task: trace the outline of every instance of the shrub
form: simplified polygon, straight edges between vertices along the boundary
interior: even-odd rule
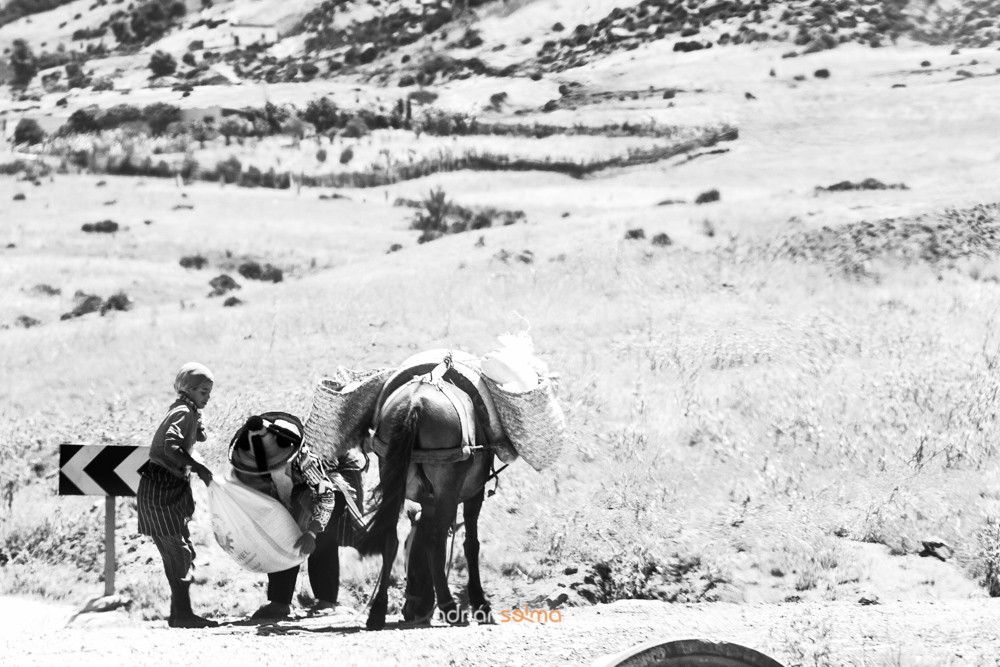
[[[438,94],[432,91],[426,90],[419,90],[415,91],[411,91],[407,96],[407,99],[418,103],[419,104],[428,104],[434,101],[438,98]]]
[[[84,73],[79,63],[75,62],[70,62],[65,65],[65,70],[67,86],[71,89],[76,88],[84,88],[91,85],[91,78]]]
[[[186,14],[186,7],[183,0],[152,0],[134,7],[130,6],[130,13],[119,12],[114,15],[118,18],[110,26],[117,40],[124,44],[139,43],[150,44],[161,38],[172,26],[177,20]]]
[[[280,269],[269,264],[262,265],[254,260],[249,260],[239,265],[238,272],[244,277],[251,280],[267,281],[276,283],[283,281],[283,271]]]
[[[99,77],[92,80],[92,90],[95,92],[114,90],[114,84],[111,78],[104,77]]]
[[[216,168],[216,174],[224,183],[228,184],[239,183],[242,169],[241,162],[234,156],[230,156],[227,160],[217,163]]]
[[[283,281],[283,271],[279,268],[273,266],[267,263],[264,267],[260,280],[276,283]]]
[[[194,54],[190,52],[186,52],[182,57],[182,62],[187,65],[191,67],[196,67],[196,58]]]
[[[464,34],[456,44],[461,48],[471,49],[472,48],[477,48],[483,44],[483,40],[480,35],[479,32],[470,28]]]
[[[652,238],[651,243],[656,246],[664,247],[672,245],[672,239],[665,233],[658,233]]]
[[[46,134],[35,119],[26,118],[22,118],[15,127],[13,139],[15,144],[22,144],[35,145],[43,142],[46,136]]]
[[[208,284],[214,289],[209,294],[209,296],[220,296],[232,290],[241,289],[241,286],[232,278],[226,274],[222,274],[211,280]]]
[[[35,285],[31,290],[31,293],[46,296],[56,296],[61,295],[61,289],[44,283]]]
[[[155,77],[165,76],[173,74],[177,68],[177,64],[173,56],[161,50],[157,50],[151,57],[148,66]]]
[[[417,240],[418,244],[422,244],[428,242],[439,239],[444,235],[444,232],[439,230],[432,230],[428,229],[423,231]]]
[[[626,240],[637,240],[645,238],[645,234],[644,229],[640,228],[626,230],[625,237]]]
[[[255,166],[251,165],[241,176],[240,185],[244,187],[258,187],[262,185],[262,172]]]
[[[59,319],[66,320],[78,317],[98,311],[102,308],[103,300],[100,296],[87,294],[78,290],[74,296],[77,305],[69,312],[63,314]]]
[[[822,68],[824,69],[819,69],[814,72],[814,76],[817,78],[829,78],[830,74],[828,69]]]
[[[125,124],[144,120],[143,111],[137,107],[125,104],[116,105],[96,114],[96,122],[100,130],[108,130],[118,128]]]
[[[199,254],[194,256],[188,256],[182,257],[179,263],[184,268],[192,268],[200,270],[201,269],[208,264],[208,260]]]
[[[324,149],[319,149],[316,154],[316,158],[320,163],[324,163],[327,158],[327,151]]]
[[[31,328],[40,325],[41,321],[35,318],[25,315],[20,315],[16,320],[16,325],[25,328]]]
[[[220,124],[218,130],[225,138],[226,145],[229,146],[233,136],[240,137],[248,136],[252,128],[249,122],[238,116],[227,116]]]
[[[488,210],[479,212],[475,214],[469,224],[469,229],[473,230],[477,230],[491,227],[493,222],[493,217],[492,213],[496,212],[489,208]]]
[[[187,154],[182,163],[178,173],[184,181],[189,181],[197,176],[199,169],[199,165],[196,159],[191,154]]]
[[[23,88],[27,86],[38,71],[37,59],[26,41],[22,39],[15,39],[12,45],[9,62],[13,73],[13,77],[11,81],[12,86],[16,88]]]
[[[354,155],[353,151],[351,147],[346,147],[342,152],[340,158],[340,163],[345,165],[349,163],[353,159]]]
[[[26,200],[26,196],[22,193],[16,193],[13,197],[13,201],[22,201]]]
[[[146,106],[142,111],[142,117],[149,125],[152,132],[156,135],[160,135],[164,134],[171,123],[179,122],[181,118],[181,113],[178,107],[166,103],[158,102]]]
[[[214,126],[214,124],[207,121],[193,121],[186,126],[191,137],[199,142],[201,148],[205,148],[205,143],[214,139],[218,136],[218,132]]]
[[[71,39],[75,41],[91,39],[96,39],[104,36],[108,29],[104,27],[97,27],[99,28],[89,29],[85,28],[76,30],[72,33]]]
[[[973,569],[981,585],[986,588],[990,597],[1000,597],[1000,519],[989,513],[985,518],[984,524],[976,532],[976,544],[974,550]]]
[[[230,296],[224,301],[223,306],[226,307],[233,307],[242,305],[244,302],[236,296]]]
[[[119,229],[119,224],[111,220],[105,220],[95,223],[85,223],[82,227],[82,231],[89,233],[116,233]]]
[[[310,62],[306,62],[301,65],[300,70],[301,74],[306,80],[311,79],[316,76],[319,72],[319,68],[314,64]]]
[[[133,305],[132,299],[123,291],[119,291],[107,299],[100,307],[100,313],[103,317],[108,311],[120,311],[124,312],[130,310]]]
[[[695,203],[700,204],[715,202],[720,200],[720,194],[718,190],[714,189],[700,193],[697,197]]]
[[[340,112],[337,106],[324,96],[320,98],[310,101],[302,115],[302,119],[314,125],[318,133],[323,133],[331,129],[343,126],[344,122],[343,116]]]
[[[444,232],[447,228],[446,219],[454,204],[448,199],[444,190],[440,187],[435,190],[431,191],[423,201],[423,205],[426,210],[418,212],[411,222],[410,228],[425,231],[437,231]]]
[[[345,126],[340,135],[347,138],[359,138],[368,135],[370,131],[367,123],[361,118],[356,117],[350,119]]]

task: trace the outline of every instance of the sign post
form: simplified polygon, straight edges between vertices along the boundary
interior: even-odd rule
[[[136,496],[140,478],[138,468],[148,460],[150,447],[61,444],[60,457],[59,495],[102,495],[106,497],[105,534],[105,596],[114,596],[116,564],[115,551],[116,496]]]
[[[106,506],[105,525],[105,552],[106,556],[104,572],[105,572],[105,590],[104,595],[109,596],[114,595],[115,591],[116,558],[115,549],[116,515],[116,496],[108,495],[105,502]]]

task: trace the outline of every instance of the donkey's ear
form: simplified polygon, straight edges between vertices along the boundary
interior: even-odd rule
[[[248,418],[245,424],[244,429],[247,431],[259,431],[264,427],[264,423],[262,417],[258,415],[255,415]]]

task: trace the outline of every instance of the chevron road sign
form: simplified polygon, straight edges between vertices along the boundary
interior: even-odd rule
[[[80,495],[133,496],[137,493],[140,477],[138,469],[149,457],[149,447],[64,444],[60,446],[60,458],[59,495]]]
[[[60,472],[58,490],[58,495],[105,495],[105,597],[114,596],[116,563],[115,554],[116,496],[133,496],[137,494],[140,478],[138,468],[149,459],[150,447],[61,444],[60,449]]]

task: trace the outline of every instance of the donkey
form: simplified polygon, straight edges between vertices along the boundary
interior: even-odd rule
[[[366,626],[370,631],[384,628],[387,609],[387,592],[391,570],[398,548],[397,523],[407,498],[421,506],[409,558],[403,619],[407,622],[426,622],[432,617],[435,600],[448,623],[459,624],[466,622],[450,592],[445,571],[448,532],[456,520],[458,503],[463,503],[465,534],[464,550],[469,570],[468,593],[474,619],[490,619],[490,607],[480,580],[478,520],[494,457],[487,431],[490,427],[481,400],[453,368],[450,355],[428,373],[399,379],[395,387],[391,379],[382,391],[389,394],[378,404],[371,443],[379,458],[380,481],[374,492],[379,506],[358,543],[358,551],[364,556],[381,553],[382,567]]]

